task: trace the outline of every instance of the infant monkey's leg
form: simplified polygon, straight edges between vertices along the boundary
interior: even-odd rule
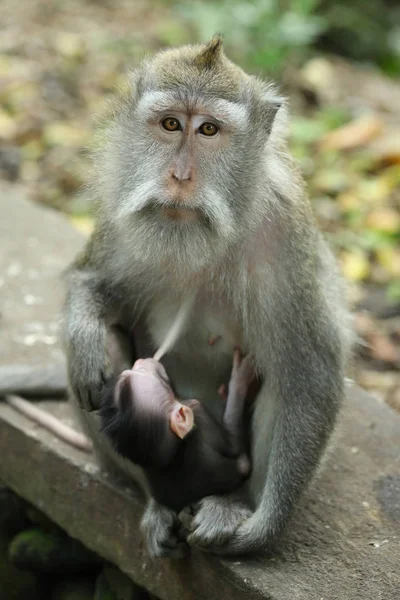
[[[250,470],[250,462],[248,457],[245,453],[246,442],[245,438],[244,415],[245,404],[250,385],[254,377],[253,361],[251,356],[247,355],[242,359],[240,350],[237,348],[234,352],[233,363],[225,409],[223,419],[223,425],[230,435],[231,439],[232,448],[234,452],[239,454],[238,465],[239,470],[244,474],[248,474]]]

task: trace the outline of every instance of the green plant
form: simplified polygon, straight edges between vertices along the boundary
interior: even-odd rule
[[[327,23],[323,16],[314,15],[320,0],[289,0],[282,2],[275,0],[227,0],[207,2],[196,0],[194,2],[182,1],[174,6],[174,15],[187,26],[187,37],[201,41],[208,39],[217,31],[224,35],[225,45],[231,57],[249,70],[264,71],[274,74],[282,70],[287,63],[299,64],[307,57],[309,48],[316,38],[325,30]],[[176,27],[167,27],[163,29],[162,35],[166,43],[175,42]],[[171,34],[174,39],[170,40]]]

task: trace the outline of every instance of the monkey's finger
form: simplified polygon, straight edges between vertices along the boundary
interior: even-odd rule
[[[235,347],[234,352],[233,358],[233,362],[232,373],[238,369],[241,363],[241,351],[239,347]]]
[[[254,371],[253,360],[252,356],[249,354],[242,359],[239,370],[239,373],[242,379],[244,379],[248,384],[253,379],[254,375]]]
[[[90,412],[93,410],[89,393],[89,390],[85,388],[82,388],[74,390],[76,398],[77,398],[80,408],[88,412]]]
[[[226,401],[227,399],[227,389],[225,384],[222,384],[218,389],[218,394],[222,400]]]
[[[149,549],[150,555],[154,557],[161,558],[182,559],[189,555],[190,551],[190,547],[185,541],[177,540],[178,539],[172,540],[172,539],[167,543],[159,544]]]
[[[185,539],[187,535],[192,529],[193,527],[193,519],[195,514],[195,510],[193,505],[189,505],[182,510],[179,514],[179,518],[181,522],[181,530],[185,535]]]
[[[101,400],[101,393],[102,385],[95,385],[79,389],[76,394],[78,398],[81,408],[88,412],[92,412],[97,410],[100,408]]]

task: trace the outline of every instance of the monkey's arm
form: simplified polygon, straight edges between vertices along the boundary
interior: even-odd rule
[[[245,446],[244,409],[249,386],[253,377],[253,371],[252,358],[248,355],[241,359],[240,350],[236,349],[234,353],[233,364],[231,376],[229,383],[228,392],[223,419],[223,424],[225,428],[229,433],[231,438],[232,448],[236,454],[244,450]]]
[[[85,254],[79,261],[75,267],[70,270],[67,276],[67,294],[64,312],[64,339],[68,362],[68,371],[69,381],[74,395],[80,408],[90,411],[98,408],[99,392],[102,386],[111,375],[111,368],[107,353],[107,314],[109,310],[108,299],[102,288],[100,275],[90,263],[90,244]]]

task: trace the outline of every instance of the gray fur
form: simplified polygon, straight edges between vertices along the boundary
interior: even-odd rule
[[[252,428],[252,473],[247,490],[247,508],[231,499],[208,498],[199,505],[188,542],[222,554],[240,554],[265,550],[278,538],[301,494],[313,476],[334,427],[343,393],[343,377],[351,330],[333,257],[317,230],[300,176],[287,152],[285,140],[286,106],[272,86],[246,74],[218,51],[202,70],[198,57],[204,45],[166,51],[147,61],[133,76],[131,91],[121,100],[97,158],[97,178],[93,188],[97,205],[97,226],[86,250],[69,271],[65,334],[71,387],[86,421],[94,421],[88,410],[96,404],[96,391],[113,370],[106,351],[107,326],[118,322],[130,331],[136,322],[148,328],[153,351],[159,346],[189,290],[198,290],[192,316],[174,349],[162,360],[179,398],[197,397],[214,415],[222,415],[217,389],[221,382],[228,381],[233,347],[237,345],[254,356],[258,372],[264,382],[256,400]],[[156,123],[169,101],[172,112],[217,114],[222,124],[219,136],[211,141],[197,137],[194,151],[196,178],[189,205],[199,211],[197,221],[179,224],[161,216],[162,208],[176,205],[167,192],[168,171],[184,140],[179,134],[167,138]],[[170,536],[175,517],[149,503],[143,526],[152,555],[165,555]],[[222,336],[212,347],[207,343],[211,333]],[[230,109],[220,115],[222,99]],[[91,425],[91,435],[97,437],[96,423]],[[115,471],[122,465],[115,459]]]

